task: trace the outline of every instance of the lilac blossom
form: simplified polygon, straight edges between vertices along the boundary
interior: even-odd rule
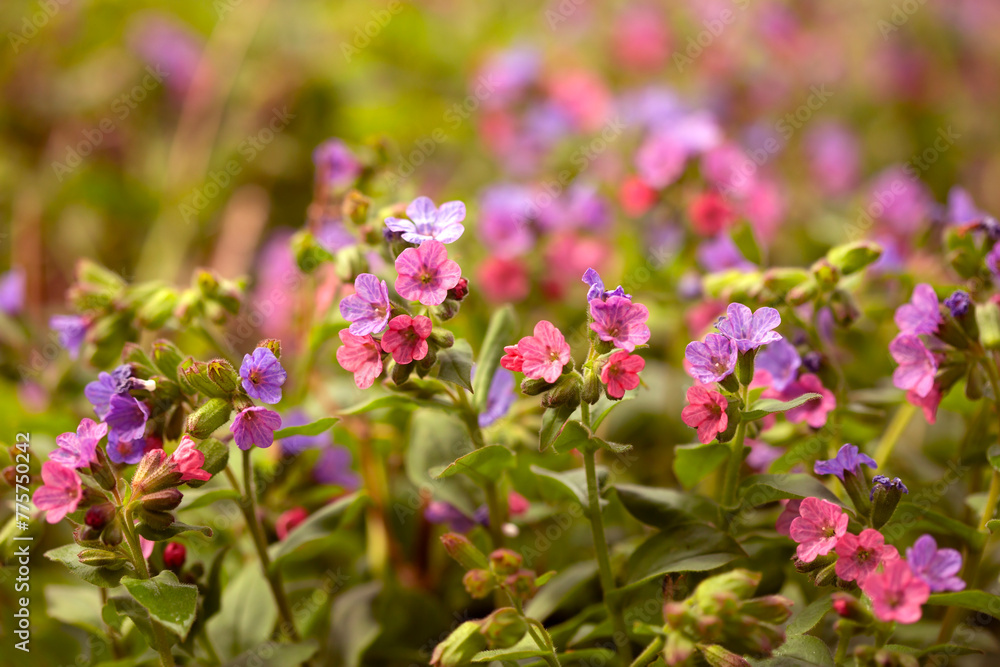
[[[140,439],[144,436],[145,427],[149,416],[149,410],[143,402],[128,394],[115,394],[110,398],[108,411],[105,420],[109,428],[108,438],[110,443],[115,443],[121,441],[130,441]]]
[[[846,475],[860,476],[861,472],[861,466],[864,465],[873,469],[877,469],[878,465],[872,458],[865,454],[861,453],[858,447],[852,444],[845,444],[840,449],[835,458],[828,460],[816,461],[814,465],[814,472],[818,475],[833,474],[843,481]]]
[[[242,386],[249,396],[268,404],[275,404],[281,400],[282,392],[281,388],[287,378],[287,373],[283,368],[274,353],[268,347],[256,347],[252,353],[245,355],[239,372]]]
[[[273,443],[274,431],[281,427],[281,419],[277,412],[258,406],[253,406],[244,409],[238,413],[231,424],[230,429],[234,436],[234,440],[239,448],[245,451],[255,445],[261,448],[269,448]]]
[[[770,344],[758,353],[755,359],[755,368],[759,371],[765,371],[770,375],[772,387],[782,393],[796,378],[797,372],[802,363],[801,358],[795,346],[783,338]]]
[[[369,273],[361,273],[355,280],[355,294],[348,296],[341,300],[339,308],[343,317],[350,322],[349,332],[357,336],[365,336],[382,332],[387,326],[390,314],[390,305],[387,286],[386,282]]]
[[[915,286],[910,302],[900,306],[896,309],[894,320],[902,334],[922,335],[920,334],[932,335],[936,333],[943,320],[939,307],[938,297],[931,286],[924,282]]]
[[[690,375],[703,384],[720,381],[732,373],[736,365],[738,353],[736,344],[729,338],[720,334],[710,333],[706,337],[704,342],[694,341],[687,345],[685,351],[685,357],[689,364],[688,371]]]
[[[764,306],[753,313],[748,306],[737,303],[731,303],[727,308],[727,315],[719,320],[716,327],[722,334],[732,339],[736,344],[740,352],[746,352],[777,341],[781,339],[781,335],[773,331],[780,323],[780,315],[776,309]]]
[[[889,344],[889,350],[893,358],[899,365],[893,373],[893,382],[898,389],[913,390],[918,397],[925,397],[934,389],[934,380],[938,367],[937,360],[919,337],[911,334],[900,334]]]
[[[933,592],[952,591],[960,591],[966,587],[966,583],[958,575],[962,568],[962,556],[957,550],[948,548],[938,549],[935,539],[930,534],[925,534],[916,540],[912,547],[907,549],[907,559],[914,574],[925,582]]]
[[[646,344],[650,337],[650,331],[646,323],[649,313],[645,305],[633,303],[630,299],[620,296],[611,296],[606,301],[596,300],[590,301],[590,313],[594,321],[590,324],[590,328],[596,332],[601,340],[615,343],[614,346],[632,353],[636,345]]]
[[[56,443],[58,448],[51,453],[49,458],[65,466],[75,469],[87,467],[96,457],[96,449],[100,440],[107,435],[108,426],[105,422],[99,424],[88,418],[84,418],[80,423],[75,433],[69,432],[57,436]]]
[[[111,373],[99,372],[98,379],[87,384],[83,390],[86,397],[94,407],[94,411],[99,418],[103,419],[110,409],[110,399],[117,394],[123,394],[128,391],[130,385],[131,367],[126,363],[114,369]]]
[[[461,223],[466,218],[466,207],[462,201],[452,201],[444,203],[438,209],[430,198],[422,196],[415,199],[408,205],[406,212],[409,219],[390,217],[385,219],[385,224],[389,229],[402,235],[403,240],[416,245],[432,240],[447,244],[458,240],[464,232],[464,227]]]
[[[143,457],[146,451],[147,443],[145,439],[141,437],[133,439],[118,439],[113,441],[110,437],[106,448],[108,457],[113,462],[119,464],[134,464],[139,462]]]
[[[624,288],[620,285],[612,291],[605,290],[603,281],[597,271],[592,268],[588,268],[582,277],[582,281],[589,286],[587,297],[588,303],[596,299],[603,301],[612,296],[617,296],[631,299],[631,295],[625,293]]]

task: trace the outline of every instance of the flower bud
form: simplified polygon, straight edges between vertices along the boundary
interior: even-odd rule
[[[553,408],[563,406],[570,406],[574,408],[580,404],[582,384],[580,374],[570,373],[561,376],[554,386],[542,400],[542,406],[546,408]]]
[[[85,513],[84,523],[88,526],[96,530],[102,530],[111,521],[116,517],[116,510],[114,505],[110,503],[102,503],[91,507]]]
[[[10,487],[15,488],[17,484],[16,482],[17,476],[16,469],[14,465],[8,466],[2,470],[2,476],[4,480]]]
[[[451,298],[446,298],[444,302],[435,308],[438,318],[442,321],[446,321],[455,317],[460,310],[461,306],[459,301]]]
[[[137,466],[131,482],[132,489],[137,495],[146,492],[156,477],[162,474],[164,454],[163,449],[153,449],[146,452],[143,457],[139,462]]]
[[[464,567],[469,570],[476,569],[484,569],[488,567],[489,562],[484,554],[465,536],[457,533],[445,533],[440,539],[447,553]]]
[[[781,595],[770,595],[751,599],[744,602],[740,609],[741,613],[763,622],[774,624],[782,624],[791,616],[793,601]]]
[[[184,495],[177,488],[169,488],[144,495],[141,499],[141,505],[144,509],[155,512],[166,512],[175,509],[180,503]]]
[[[870,492],[870,497],[872,506],[871,513],[872,526],[877,530],[886,524],[891,518],[903,494],[908,493],[908,489],[899,477],[891,479],[884,475],[876,475],[873,479],[873,486]]]
[[[153,363],[162,374],[169,379],[176,381],[178,376],[178,368],[183,361],[183,357],[179,349],[169,341],[163,340],[158,340],[152,344],[152,355]]]
[[[855,596],[848,593],[840,592],[836,592],[831,595],[832,605],[835,612],[842,618],[864,626],[870,625],[874,620],[870,611]]]
[[[741,656],[729,651],[721,646],[716,644],[710,645],[699,645],[700,652],[711,667],[751,667],[751,663]]]
[[[844,327],[850,326],[854,322],[860,317],[860,311],[856,304],[854,299],[847,291],[840,289],[836,289],[832,295],[829,302],[831,312],[834,320],[839,326]]]
[[[198,361],[189,358],[180,365],[178,379],[183,388],[188,389],[188,393],[197,392],[207,397],[222,398],[228,395],[218,384],[209,377],[209,363]]]
[[[405,364],[394,363],[390,376],[393,382],[398,386],[407,382],[416,367],[415,363],[412,362]]]
[[[183,544],[176,542],[170,542],[164,547],[163,557],[165,566],[169,569],[176,572],[182,569],[186,558],[186,549]]]
[[[490,564],[494,573],[502,577],[516,573],[523,563],[523,559],[521,555],[509,549],[501,549],[494,550],[489,556]]]
[[[722,379],[719,383],[724,390],[734,394],[739,391],[739,383],[734,373],[730,373]]]
[[[459,626],[443,641],[435,647],[431,657],[430,664],[434,667],[463,667],[469,664],[473,656],[486,647],[486,639],[480,631],[480,621],[466,621]]]
[[[525,569],[521,569],[514,573],[507,576],[504,583],[507,588],[517,597],[523,600],[530,598],[534,595],[537,590],[535,582],[536,578],[535,572]]]
[[[821,586],[834,585],[837,580],[835,569],[836,563],[832,563],[815,573],[813,578],[816,585]]]
[[[455,286],[447,292],[448,298],[460,302],[469,294],[468,281],[466,278],[462,277]]]
[[[344,198],[342,202],[341,209],[342,217],[346,219],[350,219],[354,224],[359,225],[363,224],[367,221],[370,207],[372,200],[356,190],[351,190]]]
[[[667,638],[663,652],[663,658],[667,665],[673,666],[689,664],[688,661],[695,653],[697,649],[695,643],[679,632],[671,632]]]
[[[584,369],[583,379],[584,378],[581,394],[581,400],[592,405],[598,401],[603,391],[603,384],[600,380],[599,374],[590,367]]]
[[[275,531],[279,539],[285,539],[292,530],[302,523],[309,517],[309,513],[307,509],[301,506],[297,506],[282,513],[277,520],[275,526]]]
[[[840,270],[825,258],[822,258],[814,263],[811,268],[814,277],[819,284],[823,286],[831,287],[836,285],[840,278]]]
[[[119,520],[115,517],[103,530],[100,535],[101,542],[109,546],[116,546],[122,542],[124,538],[122,528]]]
[[[444,328],[436,327],[432,331],[427,340],[429,346],[433,346],[434,349],[443,349],[450,348],[454,345],[455,339],[454,334],[450,331]]]
[[[281,356],[281,345],[280,340],[271,338],[260,340],[256,347],[260,348],[265,348],[271,351],[278,360]]]
[[[476,599],[481,599],[487,597],[496,586],[496,581],[492,574],[487,570],[483,569],[471,569],[463,577],[463,585],[470,596]]]
[[[792,556],[793,565],[796,570],[801,573],[807,573],[819,570],[836,561],[836,555],[829,554],[825,556],[819,556],[809,563],[801,560],[796,556]]]
[[[480,631],[486,639],[489,648],[494,649],[507,648],[514,645],[523,638],[527,630],[527,624],[518,612],[512,607],[504,607],[496,610],[483,620]]]
[[[240,386],[240,377],[234,367],[227,361],[223,359],[216,359],[208,363],[207,378],[216,385],[220,391],[227,395],[237,391]]]
[[[125,558],[121,555],[114,552],[98,549],[83,549],[78,554],[78,558],[81,563],[94,567],[105,567],[112,570],[121,569],[125,564]]]
[[[186,431],[194,437],[201,439],[210,437],[214,432],[228,421],[230,417],[232,406],[229,402],[221,398],[211,398],[188,417],[186,424]]]
[[[727,443],[731,441],[735,435],[738,426],[741,420],[741,414],[739,400],[729,400],[725,411],[728,420],[726,429],[717,435],[717,438],[720,443]]]
[[[136,320],[142,327],[153,330],[163,327],[172,315],[179,301],[179,296],[175,288],[163,287],[156,290],[145,299],[140,302],[136,311]]]
[[[819,294],[819,286],[814,278],[806,281],[789,290],[787,299],[790,305],[797,306],[802,305],[813,300]]]
[[[883,251],[879,245],[870,241],[859,241],[836,246],[829,250],[825,259],[843,275],[848,275],[863,269],[878,260]]]
[[[533,396],[541,394],[554,386],[555,385],[540,378],[535,379],[531,378],[525,378],[522,382],[520,388],[522,394],[529,396]]]
[[[738,356],[736,368],[736,376],[741,385],[748,386],[753,381],[754,373],[754,362],[756,350],[752,349],[745,352],[740,352]]]

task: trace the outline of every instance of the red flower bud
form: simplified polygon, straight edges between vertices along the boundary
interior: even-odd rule
[[[171,542],[166,545],[163,553],[164,563],[167,568],[171,570],[178,571],[183,567],[186,557],[186,549],[184,545],[176,542]]]

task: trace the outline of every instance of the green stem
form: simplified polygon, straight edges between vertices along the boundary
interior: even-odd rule
[[[653,640],[631,664],[631,667],[643,667],[656,659],[657,655],[662,651],[665,642],[663,636],[656,636]]]
[[[894,448],[908,425],[917,412],[917,407],[905,401],[896,411],[883,436],[878,443],[875,454],[875,460],[884,466],[888,461]]]
[[[740,421],[731,445],[731,450],[725,473],[723,488],[722,505],[727,508],[735,506],[740,475],[740,471],[744,457],[744,443],[746,431],[746,423],[742,419],[742,412],[746,407],[748,399],[749,387],[742,387],[740,397],[743,406],[737,416]]]
[[[126,506],[122,511],[123,532],[132,554],[133,564],[140,579],[150,579],[150,573],[138,539],[136,535],[130,509]],[[157,620],[151,618],[150,622],[154,637],[155,649],[159,654],[162,667],[173,667],[175,664],[165,630]]]
[[[845,664],[847,657],[847,653],[851,637],[851,633],[845,630],[841,630],[838,634],[838,641],[834,658],[834,662],[837,667],[840,667]]]
[[[527,631],[533,640],[539,648],[549,650],[550,654],[545,654],[540,657],[551,667],[561,667],[554,645],[547,631],[539,622],[529,618],[525,614],[520,599],[510,592],[505,590],[511,602],[515,609],[525,622],[527,626]],[[536,622],[541,628],[542,634],[541,637],[535,627]]]
[[[600,494],[596,472],[596,452],[588,447],[583,453],[586,472],[590,520],[598,564],[603,598],[616,635],[622,636],[623,641],[620,652],[626,664],[631,662],[632,656],[630,641],[618,602],[615,598],[616,589],[610,562],[609,549],[606,539],[600,503]],[[583,415],[589,426],[589,407],[585,402]]]

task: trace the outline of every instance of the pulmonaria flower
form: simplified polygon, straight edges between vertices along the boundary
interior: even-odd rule
[[[377,343],[370,335],[362,336],[355,335],[344,329],[339,332],[339,336],[343,344],[336,352],[337,361],[344,369],[354,374],[355,385],[360,389],[366,389],[371,387],[377,377],[381,374],[383,367],[381,352]]]
[[[428,351],[427,339],[430,335],[433,327],[431,320],[424,316],[413,317],[404,314],[395,317],[389,323],[388,329],[381,339],[381,346],[385,352],[389,352],[397,364],[407,364],[415,360],[421,360],[427,355]]]
[[[703,384],[719,382],[732,373],[735,368],[738,354],[736,344],[730,339],[720,334],[710,333],[706,337],[704,342],[694,341],[688,344],[685,349],[685,357],[688,362],[687,370],[691,376]]]
[[[750,447],[750,451],[747,455],[745,461],[748,468],[755,473],[766,473],[770,466],[786,452],[783,448],[770,445],[764,442],[747,438],[745,442]]]
[[[968,312],[971,304],[970,294],[962,290],[956,290],[950,296],[945,299],[944,304],[950,311],[953,317],[958,318],[965,316]]]
[[[873,500],[875,491],[879,487],[890,488],[894,488],[905,494],[908,494],[908,489],[899,477],[896,477],[891,479],[887,476],[883,475],[875,475],[872,480],[873,484],[870,494],[870,500]]]
[[[146,424],[149,415],[149,411],[145,404],[129,394],[117,394],[112,396],[109,402],[109,410],[105,418],[109,431],[108,436],[109,442],[130,441],[143,438]]]
[[[683,172],[689,153],[688,149],[680,138],[674,132],[654,132],[645,139],[635,156],[635,162],[636,168],[643,182],[653,188],[662,189],[670,185],[678,179]]]
[[[385,219],[386,226],[391,230],[401,234],[403,239],[409,243],[419,245],[427,241],[434,240],[447,244],[458,240],[464,232],[464,227],[461,223],[466,218],[466,207],[462,201],[452,201],[442,204],[440,208],[436,208],[433,201],[424,195],[412,201],[407,207],[406,212],[409,219],[390,217]]]
[[[954,186],[949,190],[947,198],[946,209],[943,221],[947,224],[963,224],[973,222],[985,216],[985,214],[978,209],[971,195],[963,188],[958,186]]]
[[[523,372],[523,367],[524,359],[518,349],[518,345],[504,346],[505,355],[501,358],[500,363],[501,367],[514,372]]]
[[[532,212],[536,207],[531,190],[521,185],[500,184],[489,188],[482,193],[480,200],[477,229],[483,241],[483,245],[500,258],[511,258],[524,254],[534,246],[535,238],[531,222]]]
[[[73,469],[88,467],[90,463],[95,460],[97,444],[108,433],[108,426],[105,422],[99,424],[88,418],[84,418],[78,426],[76,433],[67,432],[57,436],[56,441],[58,448],[50,454],[49,459]]]
[[[72,315],[57,315],[50,318],[49,325],[51,329],[57,333],[60,346],[66,349],[71,359],[77,359],[87,332],[88,323],[83,317]]]
[[[196,480],[206,481],[211,479],[211,474],[202,469],[205,462],[205,455],[197,449],[196,445],[191,436],[184,434],[181,439],[176,449],[166,461],[168,465],[172,464],[176,471],[181,473],[181,481]]]
[[[911,570],[911,566],[904,560],[898,559],[886,564],[883,571],[871,574],[865,580],[863,591],[872,599],[872,611],[877,619],[884,622],[895,622],[909,624],[920,620],[922,613],[921,605],[929,599],[930,587]]]
[[[728,426],[728,416],[725,412],[728,404],[724,396],[717,391],[712,390],[703,385],[695,385],[687,390],[686,397],[689,404],[682,409],[682,422],[690,427],[697,429],[699,441],[703,444],[711,442],[717,434],[726,430]]]
[[[512,365],[517,365],[519,360],[522,372],[530,379],[543,379],[547,382],[552,383],[559,379],[564,366],[571,360],[570,348],[563,335],[554,325],[545,320],[541,320],[534,326],[533,335],[522,338],[517,345],[517,356],[512,356],[504,367],[513,370]]]
[[[808,373],[802,375],[788,384],[783,391],[777,391],[770,387],[761,394],[762,398],[776,398],[782,401],[789,401],[808,393],[820,393],[820,398],[812,399],[797,407],[790,409],[785,412],[786,419],[793,423],[805,422],[812,428],[822,428],[826,423],[829,412],[836,408],[836,399],[832,391],[824,387],[818,376]]]
[[[319,483],[323,484],[339,486],[349,491],[357,489],[360,485],[359,477],[352,471],[352,456],[350,450],[341,446],[330,446],[323,450],[313,469],[313,479]]]
[[[129,387],[129,381],[131,374],[131,367],[127,363],[114,369],[111,373],[99,372],[98,379],[87,384],[84,389],[84,394],[94,407],[95,412],[99,418],[104,418],[110,409],[110,402],[112,395],[125,393]]]
[[[485,406],[478,416],[478,421],[480,428],[485,428],[505,416],[517,398],[515,391],[515,378],[512,372],[505,368],[500,368],[495,371],[488,391]]]
[[[884,537],[878,530],[867,528],[856,536],[850,533],[845,533],[837,543],[835,550],[838,557],[835,568],[838,577],[846,581],[855,581],[862,587],[867,577],[876,571],[877,567],[881,564],[890,562],[899,558],[898,551],[892,546],[885,544]]]
[[[15,268],[0,275],[0,312],[10,316],[16,316],[23,310],[25,293],[25,271],[21,268]]]
[[[355,280],[355,293],[344,298],[340,303],[339,308],[343,317],[351,323],[349,328],[351,333],[359,336],[363,336],[382,332],[386,327],[390,313],[390,305],[386,282],[380,280],[372,274],[364,273],[357,276]]]
[[[783,338],[770,344],[758,353],[755,358],[755,368],[757,372],[763,371],[768,373],[770,386],[782,393],[796,378],[797,371],[802,364],[802,360],[795,346]]]
[[[921,339],[911,334],[900,334],[889,344],[889,350],[893,358],[899,365],[894,371],[893,376],[894,385],[900,389],[911,390],[919,397],[927,397],[934,388],[934,379],[938,369],[937,361],[933,354],[928,350]]]
[[[569,186],[560,196],[551,200],[547,205],[541,204],[538,212],[537,221],[541,228],[548,232],[553,232],[574,229],[581,229],[593,231],[602,231],[610,221],[609,204],[597,191],[593,186],[575,183]]]
[[[801,499],[790,499],[785,502],[784,509],[777,519],[775,528],[778,533],[783,535],[790,536],[791,523],[800,516]]]
[[[115,463],[120,464],[134,464],[139,462],[143,457],[147,449],[147,442],[145,438],[125,439],[112,440],[109,436],[109,440],[106,449],[108,458]]]
[[[926,396],[919,396],[915,391],[911,390],[907,391],[906,396],[906,400],[914,406],[921,408],[926,420],[930,424],[936,423],[936,415],[942,398],[942,394],[936,383],[931,390]]]
[[[287,378],[287,374],[274,354],[268,347],[256,347],[252,353],[244,356],[239,373],[241,378],[241,384],[249,396],[268,404],[275,404],[281,400],[282,392],[281,388]]]
[[[768,307],[763,307],[754,312],[747,306],[737,303],[731,303],[727,308],[727,315],[719,320],[716,327],[722,334],[732,339],[736,344],[740,352],[746,352],[777,341],[781,339],[781,335],[774,330],[780,323],[780,315],[776,309]]]
[[[278,413],[260,406],[253,406],[244,409],[238,413],[231,424],[230,429],[234,436],[234,440],[239,448],[245,451],[256,445],[261,448],[269,448],[273,443],[274,431],[281,427],[281,419]]]
[[[870,201],[867,208],[879,221],[885,223],[895,234],[904,235],[911,234],[930,217],[933,201],[925,186],[918,180],[910,177],[906,169],[900,166],[893,166],[880,173],[872,183]]]
[[[639,373],[644,369],[645,363],[643,358],[638,355],[631,354],[622,349],[611,354],[601,370],[600,379],[607,387],[608,395],[612,398],[619,399],[623,397],[625,392],[636,388],[640,384]]]
[[[615,289],[610,291],[606,290],[602,279],[597,271],[592,268],[588,268],[583,275],[582,282],[588,285],[588,290],[587,297],[588,303],[596,299],[606,301],[608,297],[615,296],[631,299],[631,295],[625,293],[624,288],[620,285]]]
[[[925,534],[916,540],[911,548],[907,549],[907,558],[913,574],[921,579],[933,592],[952,591],[959,591],[965,589],[966,583],[958,575],[962,567],[962,556],[957,550],[948,548],[938,549],[935,539],[930,534]]]
[[[638,217],[644,214],[656,203],[658,196],[657,191],[648,185],[639,177],[628,177],[619,188],[619,201],[626,214],[633,217]]]
[[[436,524],[448,524],[450,532],[467,533],[476,526],[476,522],[452,505],[446,502],[434,500],[430,502],[424,510],[424,517],[429,523]]]
[[[47,461],[42,466],[41,473],[43,485],[36,490],[32,499],[35,506],[39,509],[46,511],[46,521],[51,524],[57,523],[68,514],[74,512],[82,498],[83,494],[81,481],[74,469],[65,466],[55,461]]]
[[[308,510],[303,507],[299,506],[290,509],[282,513],[277,520],[275,524],[275,531],[279,540],[284,540],[292,530],[305,521],[309,515]]]
[[[814,472],[818,475],[832,474],[837,476],[843,482],[846,475],[860,476],[862,464],[876,470],[878,467],[877,463],[869,456],[860,452],[858,447],[852,444],[845,444],[840,449],[834,459],[820,461],[816,461],[814,465]]]
[[[736,214],[734,210],[719,193],[712,191],[699,194],[690,204],[688,212],[694,231],[699,235],[708,237],[717,235],[732,224],[736,218]]]
[[[811,562],[819,556],[826,555],[833,550],[846,531],[849,520],[848,515],[838,506],[820,498],[808,497],[801,502],[799,509],[800,516],[792,521],[790,528],[790,536],[798,545],[796,552],[797,557],[804,562]]]
[[[860,152],[857,138],[849,128],[835,123],[827,123],[817,126],[808,132],[805,142],[810,171],[813,179],[827,195],[836,195],[847,193],[856,184],[859,170]]]
[[[399,275],[395,282],[396,291],[405,299],[416,301],[426,306],[438,305],[444,302],[448,291],[456,285],[461,277],[461,269],[456,262],[447,258],[447,251],[440,241],[430,240],[415,248],[407,248],[396,258],[395,267]]]
[[[747,260],[728,234],[720,234],[712,238],[707,239],[698,245],[696,256],[699,265],[706,271],[711,273],[737,269],[744,272],[753,271],[757,266]]]
[[[649,313],[645,305],[635,303],[622,296],[611,296],[606,301],[594,300],[590,302],[590,313],[594,321],[590,324],[590,328],[596,332],[601,340],[611,342],[617,347],[631,353],[637,345],[644,344],[650,339],[650,330],[646,323]]]
[[[939,302],[936,294],[930,285],[922,283],[915,287],[909,303],[898,306],[894,318],[901,334],[909,334],[918,335],[922,334],[931,335],[935,334],[943,321],[943,318],[939,310]]]
[[[522,260],[515,258],[489,257],[481,263],[477,272],[477,286],[487,300],[492,303],[519,302],[529,295],[531,285],[527,267]]]
[[[360,174],[363,166],[344,142],[338,139],[329,139],[318,146],[313,153],[313,160],[317,170],[317,179],[327,186],[336,189],[343,189],[353,184]]]
[[[332,439],[329,430],[313,436],[303,435],[295,435],[283,438],[280,442],[282,455],[287,456],[297,455],[309,449],[318,449],[331,445]],[[282,417],[282,423],[286,427],[304,426],[315,421],[305,412],[296,408]]]

